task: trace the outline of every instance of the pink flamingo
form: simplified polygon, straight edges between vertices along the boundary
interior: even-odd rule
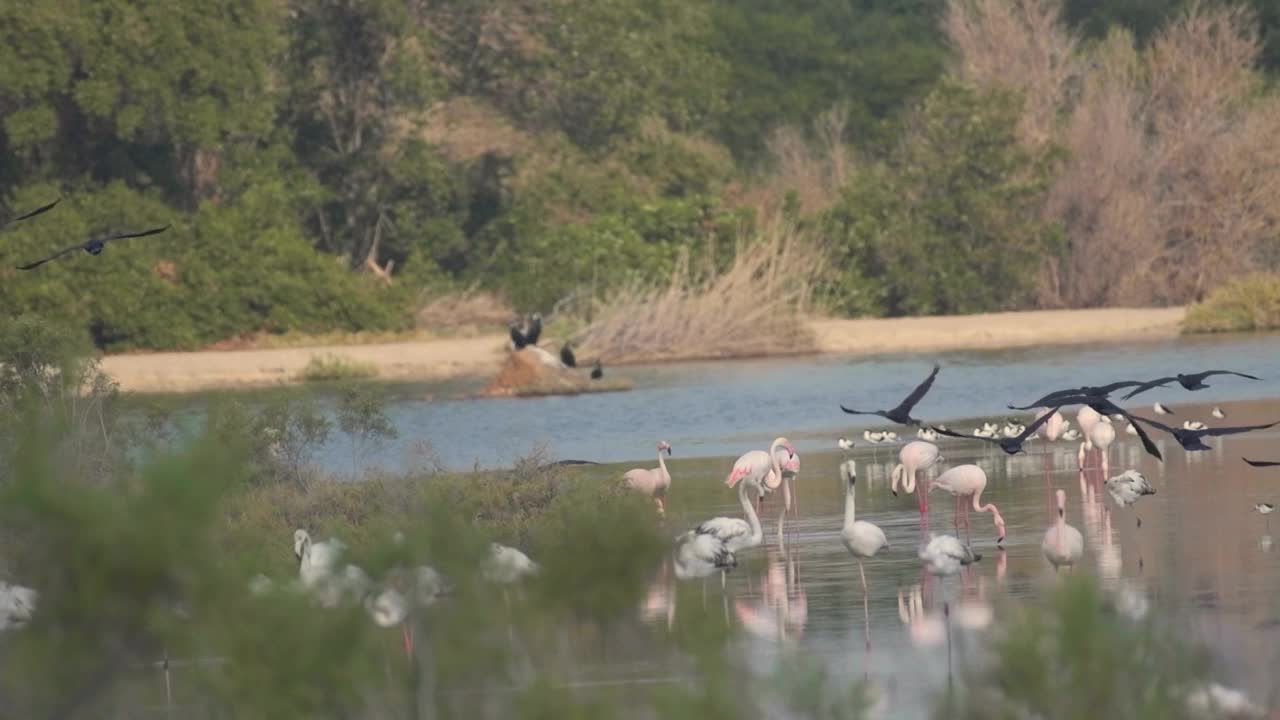
[[[791,457],[795,456],[795,449],[785,437],[776,437],[768,451],[755,450],[745,453],[736,460],[730,473],[725,480],[726,486],[733,488],[738,482],[746,480],[760,488],[770,491],[777,489],[783,481],[783,471],[777,455],[779,448],[785,448]]]
[[[1109,447],[1116,437],[1114,427],[1109,418],[1102,418],[1090,428],[1087,436],[1090,442],[1099,454],[1103,478],[1109,476]]]
[[[1057,572],[1062,564],[1072,569],[1083,553],[1083,537],[1079,531],[1065,522],[1065,492],[1059,488],[1055,493],[1057,504],[1057,522],[1047,530],[1042,541],[1042,552]]]
[[[930,490],[938,488],[950,493],[959,500],[964,496],[972,496],[972,507],[975,512],[991,512],[997,535],[997,544],[1004,540],[1006,533],[1005,521],[994,503],[981,504],[981,495],[987,484],[987,475],[979,466],[970,464],[953,467],[940,475],[930,486]],[[969,534],[969,505],[962,505],[965,517],[966,540]]]
[[[624,484],[629,488],[651,496],[656,504],[660,518],[665,516],[665,497],[670,486],[671,478],[664,461],[663,454],[664,449],[669,457],[672,452],[671,446],[665,441],[658,441],[657,446],[659,467],[651,469],[638,468],[627,471],[624,475]]]
[[[921,515],[924,517],[928,511],[928,478],[922,478],[922,489],[920,493],[915,493],[917,473],[930,468],[943,459],[937,446],[931,442],[921,441],[912,441],[903,446],[899,453],[900,464],[895,467],[891,475],[891,493],[897,497],[897,489],[900,483],[908,494],[916,494]]]
[[[781,471],[781,478],[786,484],[784,495],[787,510],[794,510],[793,514],[798,517],[798,496],[794,490],[794,482],[800,470],[800,459],[797,452],[783,448],[779,448],[773,453],[778,460]]]
[[[1078,452],[1078,468],[1084,469],[1088,451],[1092,450],[1093,446],[1090,437],[1090,432],[1094,425],[1101,422],[1102,416],[1097,412],[1088,406],[1084,406],[1077,412],[1077,420],[1083,439]]]

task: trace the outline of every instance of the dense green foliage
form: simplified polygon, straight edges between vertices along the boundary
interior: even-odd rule
[[[951,82],[943,82],[925,100],[910,135],[883,165],[856,178],[839,204],[827,215],[826,222],[844,278],[832,290],[835,305],[849,312],[901,315],[984,312],[1018,304],[1032,289],[1041,253],[1052,251],[1057,235],[1035,212],[1048,175],[1050,156],[1032,158],[1017,141],[1014,132],[1020,109],[1019,98],[1002,92],[983,92]]]
[[[1220,287],[1207,296],[1204,300],[1189,307],[1183,325],[1183,331],[1188,333],[1236,332],[1280,329],[1280,277],[1273,274],[1260,273],[1244,277]]]
[[[0,199],[11,214],[66,196],[53,212],[5,230],[0,255],[9,266],[98,232],[171,223],[168,234],[115,244],[97,259],[78,253],[30,272],[3,271],[0,300],[9,312],[35,311],[87,330],[100,349],[187,348],[258,332],[399,329],[423,291],[472,284],[500,292],[522,310],[548,309],[568,296],[599,295],[634,280],[660,282],[683,252],[724,261],[748,215],[739,191],[771,172],[768,139],[779,126],[806,127],[817,114],[839,104],[849,112],[839,141],[880,167],[858,177],[842,205],[835,256],[849,277],[868,280],[837,301],[845,311],[938,312],[1019,304],[1027,256],[1042,252],[1044,232],[1019,220],[1039,175],[1039,159],[986,153],[964,123],[943,122],[924,133],[926,147],[911,149],[921,99],[925,121],[964,99],[936,84],[948,58],[940,27],[945,0],[660,2],[617,0],[406,2],[402,0],[211,0],[197,3],[153,0],[49,0],[32,9],[13,1],[0,6]],[[1185,0],[1068,1],[1064,16],[1091,37],[1120,22],[1148,38]],[[1016,247],[1015,256],[936,271],[949,277],[932,298],[897,274],[921,253],[946,248],[953,260],[973,260]],[[1254,0],[1266,42],[1265,64],[1280,66],[1277,5]],[[983,132],[1003,139],[1007,104],[982,109]],[[975,162],[960,162],[944,150],[952,144],[972,144]],[[928,206],[894,208],[896,191],[911,191]],[[996,297],[981,284],[1007,282],[1012,293]],[[923,233],[919,246],[898,246],[907,231]],[[869,208],[884,213],[885,222],[854,215]],[[990,172],[1007,179],[989,188]]]

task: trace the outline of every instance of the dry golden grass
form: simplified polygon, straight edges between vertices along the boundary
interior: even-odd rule
[[[1224,285],[1209,295],[1204,301],[1189,307],[1183,325],[1183,333],[1203,333],[1269,330],[1280,329],[1280,276],[1274,274],[1258,273]]]
[[[802,213],[809,214],[823,211],[836,203],[843,188],[856,169],[854,154],[843,138],[848,124],[848,107],[838,104],[813,120],[811,133],[815,139],[811,142],[802,128],[787,126],[776,128],[766,142],[771,170],[753,186],[746,189],[738,200],[739,204],[759,210],[763,216],[771,216],[781,211],[786,195],[794,193]]]
[[[1055,142],[1067,150],[1067,162],[1052,184],[1042,213],[1062,225],[1067,241],[1066,252],[1043,261],[1038,301],[1041,306],[1173,305],[1201,299],[1214,288],[1256,267],[1280,220],[1280,97],[1259,93],[1263,83],[1256,66],[1260,46],[1254,17],[1244,8],[1193,3],[1140,51],[1129,34],[1117,30],[1096,47],[1084,51],[1059,19],[1057,0],[951,0],[944,26],[959,57],[954,72],[979,85],[1010,87],[1025,94],[1027,105],[1020,135],[1028,145]]]
[[[579,358],[601,358],[607,365],[667,360],[742,357],[815,351],[814,337],[801,317],[811,306],[814,279],[820,276],[825,258],[818,246],[789,223],[774,221],[765,226],[751,242],[744,242],[727,270],[700,276],[686,261],[679,264],[665,284],[658,287],[634,285],[617,292],[597,307],[594,320],[581,335]]]
[[[415,323],[418,328],[435,332],[448,331],[453,334],[462,329],[483,329],[488,330],[501,329],[516,315],[510,304],[493,293],[476,291],[467,291],[439,296],[426,302],[415,314]]]

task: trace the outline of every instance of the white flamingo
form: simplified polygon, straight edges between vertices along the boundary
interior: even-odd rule
[[[882,529],[872,523],[856,519],[856,467],[851,462],[840,466],[842,479],[846,487],[844,522],[841,531],[841,538],[846,548],[857,561],[865,599],[868,591],[863,564],[863,560],[872,558],[883,548],[888,547],[888,541]]]
[[[343,566],[340,572],[335,572],[340,558],[347,546],[335,538],[314,544],[306,530],[296,529],[294,536],[294,550],[299,562],[299,576],[305,589],[313,593],[323,607],[335,607],[347,600],[361,602],[367,596],[372,584],[366,573],[358,567],[350,564]]]
[[[1058,518],[1046,532],[1042,541],[1042,552],[1057,572],[1061,566],[1073,567],[1083,555],[1084,538],[1079,530],[1065,522],[1066,493],[1059,488],[1056,492]]]
[[[1149,482],[1139,471],[1131,469],[1115,477],[1109,478],[1105,484],[1110,495],[1120,507],[1132,507],[1144,496],[1157,493]],[[1140,529],[1142,524],[1141,517],[1137,517],[1137,525]]]
[[[972,496],[972,507],[975,512],[992,512],[993,521],[997,534],[997,544],[1003,541],[1006,535],[1005,521],[994,503],[981,504],[981,496],[987,484],[986,472],[980,467],[972,464],[956,466],[943,473],[932,482],[929,489],[941,489],[962,500],[964,496]],[[966,532],[969,528],[969,504],[963,504]]]
[[[1035,415],[1035,420],[1039,420],[1045,412],[1051,412],[1054,414],[1041,426],[1041,430],[1049,442],[1056,442],[1068,428],[1068,423],[1057,409],[1045,408]]]
[[[926,545],[921,548],[918,554],[920,559],[924,562],[926,568],[931,574],[939,576],[949,576],[958,573],[962,567],[972,564],[981,560],[981,554],[975,553],[957,538],[950,535],[934,535]]]
[[[785,504],[783,512],[794,509],[794,514],[798,517],[798,499],[795,489],[795,484],[800,468],[800,458],[798,452],[784,448],[779,448],[773,452],[781,471],[781,478],[785,482],[784,493]],[[779,529],[781,533],[781,524]]]
[[[1098,412],[1087,406],[1083,406],[1077,413],[1077,422],[1080,432],[1080,436],[1084,438],[1078,452],[1078,467],[1082,469],[1085,467],[1086,456],[1093,448],[1092,442],[1090,438],[1090,432],[1095,425],[1101,422],[1102,417]]]
[[[665,499],[671,483],[671,477],[665,463],[663,455],[664,450],[669,457],[672,453],[671,445],[664,441],[659,441],[657,447],[658,467],[650,469],[638,468],[627,471],[624,475],[624,484],[629,488],[645,494],[651,496],[655,503],[660,517],[665,517]]]
[[[490,552],[482,566],[482,575],[487,581],[502,584],[512,584],[530,576],[536,575],[540,570],[540,566],[524,553],[517,549],[497,543],[491,543]]]
[[[748,489],[754,487],[754,481],[747,480],[737,484],[739,499],[746,519],[721,516],[704,521],[693,531],[699,535],[710,535],[720,541],[726,550],[735,555],[742,550],[758,546],[763,540],[763,532],[755,509],[748,496]],[[723,590],[726,573],[722,572],[721,577]]]
[[[714,572],[723,573],[738,566],[736,557],[721,539],[713,535],[699,533],[695,530],[691,530],[676,538],[676,548],[674,554],[674,568],[677,579],[684,580],[707,577]]]
[[[38,598],[38,592],[31,588],[0,581],[0,631],[21,628],[29,622],[36,609]]]

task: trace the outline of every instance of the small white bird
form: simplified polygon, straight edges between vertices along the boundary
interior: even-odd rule
[[[1122,507],[1130,507],[1136,504],[1143,496],[1154,495],[1156,491],[1142,474],[1136,470],[1130,469],[1119,475],[1108,479],[1105,484],[1108,491],[1117,504]],[[1137,517],[1137,525],[1140,529],[1142,523],[1141,518]]]
[[[1137,435],[1137,429],[1131,421],[1126,427],[1126,433],[1130,435]]]
[[[1216,406],[1211,410],[1211,415],[1215,418],[1219,419],[1223,419],[1227,416],[1220,407]]]
[[[1199,430],[1203,430],[1207,428],[1207,425],[1199,421],[1188,420],[1183,422],[1183,429],[1195,431]]]
[[[491,543],[489,556],[482,567],[482,575],[487,581],[503,584],[508,584],[516,582],[528,576],[536,575],[539,571],[539,566],[520,550],[496,543]]]
[[[957,538],[950,535],[934,535],[928,544],[921,548],[918,555],[924,561],[926,569],[932,574],[940,576],[954,575],[959,572],[961,568],[981,560],[981,554],[975,553]]]
[[[1025,425],[1007,423],[1003,426],[1002,431],[1003,435],[1010,438],[1017,437],[1025,430]]]
[[[0,631],[21,628],[29,622],[35,611],[38,599],[38,593],[33,589],[0,581]]]
[[[1067,442],[1072,442],[1079,439],[1081,436],[1079,431],[1073,428],[1069,428],[1062,434],[1061,439]]]
[[[1155,402],[1152,407],[1155,413],[1161,415],[1170,414],[1174,413],[1166,406],[1159,402]]]
[[[985,438],[992,438],[996,437],[998,431],[993,427],[989,427],[985,425],[981,428],[974,428],[972,434],[978,437]]]
[[[850,450],[854,448],[854,443],[846,438],[844,437],[839,437],[837,444],[840,450]]]
[[[1058,517],[1056,523],[1047,530],[1042,541],[1042,551],[1047,560],[1052,564],[1056,573],[1063,564],[1071,569],[1083,554],[1083,537],[1079,530],[1065,522],[1066,493],[1059,488],[1056,492]]]
[[[1269,533],[1269,516],[1275,509],[1274,504],[1268,503],[1258,503],[1254,505],[1255,511],[1263,516],[1266,522],[1266,526]]]
[[[917,430],[916,434],[919,439],[929,442],[937,442],[939,435],[933,428],[922,427]]]
[[[865,441],[874,444],[879,444],[885,441],[885,432],[877,431],[864,430],[863,435]]]
[[[883,437],[884,441],[890,443],[898,441],[898,434],[893,431],[883,431]]]
[[[1214,681],[1191,692],[1187,698],[1187,707],[1196,717],[1211,718],[1229,718],[1233,720],[1260,719],[1267,717],[1267,711],[1250,700],[1246,694],[1239,690],[1222,686]]]

